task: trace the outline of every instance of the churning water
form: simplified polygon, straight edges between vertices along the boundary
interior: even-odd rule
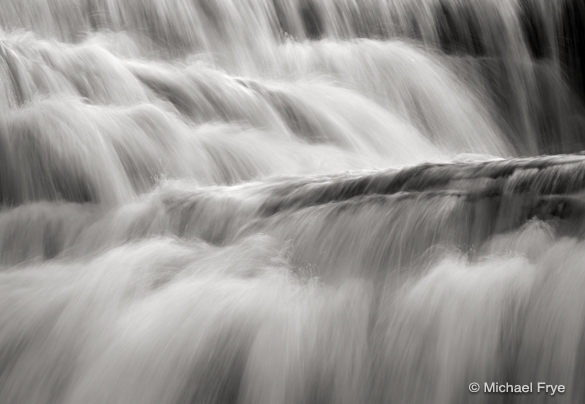
[[[585,2],[575,0],[0,0],[0,404],[334,403],[532,403],[548,401],[585,402],[585,158],[577,153],[585,148]],[[506,395],[468,392],[469,382],[563,384],[565,394]]]

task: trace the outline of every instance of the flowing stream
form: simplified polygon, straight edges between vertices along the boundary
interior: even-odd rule
[[[585,1],[579,0],[0,0],[0,404],[401,403],[407,404],[585,402],[585,154],[585,52]],[[470,382],[563,384],[564,394],[471,394]]]

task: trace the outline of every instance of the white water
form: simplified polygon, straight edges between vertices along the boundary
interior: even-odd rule
[[[565,384],[566,393],[551,400],[576,404],[585,401],[585,292],[585,156],[531,157],[544,154],[579,152],[585,144],[581,88],[583,63],[578,49],[585,10],[572,0],[362,0],[2,0],[0,10],[0,403],[483,403],[552,401],[544,395],[510,396],[468,393],[469,382]]]

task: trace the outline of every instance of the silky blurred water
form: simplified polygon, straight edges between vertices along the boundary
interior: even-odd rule
[[[574,0],[0,0],[0,403],[7,403],[153,403],[494,403],[583,402],[585,398],[585,157],[578,153],[585,148],[585,3]],[[565,394],[508,395],[468,392],[469,382],[564,384]]]

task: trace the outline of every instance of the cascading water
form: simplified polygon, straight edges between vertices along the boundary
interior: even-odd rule
[[[585,148],[585,2],[576,0],[0,0],[0,403],[153,403],[490,403],[585,402],[585,156],[574,154]],[[484,391],[484,383],[508,386],[533,385],[530,393],[508,395]],[[540,383],[564,386],[564,392],[537,391]],[[468,391],[473,381],[482,385],[479,394]]]

